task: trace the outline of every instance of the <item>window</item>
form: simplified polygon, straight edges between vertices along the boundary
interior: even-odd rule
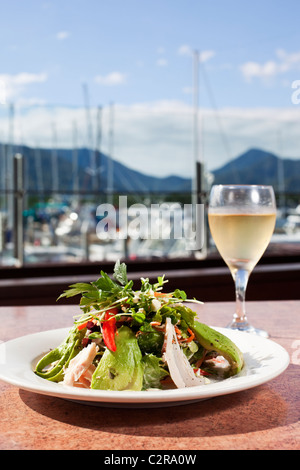
[[[1,170],[1,196],[0,219],[1,266],[16,266],[114,261],[119,258],[131,260],[140,259],[176,258],[193,259],[213,258],[218,256],[207,227],[206,209],[210,187],[214,183],[272,184],[276,192],[278,209],[276,229],[266,255],[298,254],[300,245],[300,224],[299,195],[297,183],[299,161],[282,158],[271,152],[253,147],[228,162],[224,155],[225,164],[214,170],[208,169],[208,162],[195,164],[193,152],[193,110],[187,107],[133,110],[130,118],[130,111],[116,106],[105,109],[89,109],[88,120],[83,108],[58,110],[46,107],[20,108],[16,117],[13,108],[2,106],[2,127],[14,129],[16,139],[0,142]],[[215,116],[206,116],[210,131],[201,135],[203,142],[209,141],[211,134],[218,136]],[[50,147],[34,145],[34,133],[37,122],[44,131],[44,140]],[[198,222],[202,228],[201,241],[196,241],[195,210],[197,204],[203,206]],[[250,147],[253,140],[266,139],[266,129],[248,137]],[[88,144],[84,127],[96,138],[97,145]],[[21,129],[27,124],[26,138],[21,138]],[[253,126],[253,117],[242,127]],[[216,142],[207,145],[209,154]],[[240,118],[232,118],[232,128]],[[238,148],[235,135],[231,143]],[[56,115],[57,125],[52,124]]]
[[[299,254],[300,194],[298,142],[299,100],[299,54],[293,51],[296,37],[286,38],[282,24],[287,20],[291,31],[298,31],[297,14],[280,6],[270,9],[262,4],[231,8],[220,3],[217,18],[212,5],[199,2],[190,9],[170,1],[153,3],[150,10],[144,3],[77,2],[64,6],[56,0],[35,5],[20,5],[17,12],[9,2],[2,11],[3,28],[0,33],[0,43],[6,69],[0,75],[0,268],[58,266],[92,263],[112,263],[119,257],[129,260],[151,260],[220,261],[207,229],[205,206],[212,183],[248,183],[273,184],[277,196],[278,212],[276,230],[263,260],[284,256],[293,259]],[[196,233],[196,204],[203,206],[200,239],[192,240]],[[185,44],[182,39],[187,31],[195,44]],[[284,40],[287,49],[279,48],[280,39]],[[259,33],[253,38],[254,20]],[[265,17],[270,18],[266,29]]]

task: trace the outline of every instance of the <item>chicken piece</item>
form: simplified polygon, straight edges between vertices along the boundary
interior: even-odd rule
[[[92,363],[89,368],[80,376],[77,382],[74,382],[74,386],[76,387],[83,388],[91,388],[91,383],[93,374],[96,369],[96,368]]]
[[[90,377],[90,381],[91,380],[93,365],[92,363],[99,349],[97,345],[93,342],[87,346],[80,351],[70,362],[65,372],[63,383],[64,385],[75,386],[73,385],[80,380],[81,376],[83,382],[86,383],[83,379],[88,380]]]

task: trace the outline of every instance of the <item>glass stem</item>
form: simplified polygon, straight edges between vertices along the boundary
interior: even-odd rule
[[[240,323],[247,323],[247,320],[245,306],[245,297],[247,285],[249,277],[249,272],[244,269],[238,269],[234,276],[235,283],[236,301],[236,311],[234,317],[235,322]]]

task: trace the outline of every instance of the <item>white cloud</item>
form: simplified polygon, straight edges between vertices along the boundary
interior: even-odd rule
[[[289,70],[294,67],[294,66],[299,67],[300,63],[300,51],[298,52],[292,53],[288,53],[283,49],[277,49],[276,53],[278,57],[282,62],[281,63],[281,71],[285,71]]]
[[[14,75],[6,74],[0,74],[0,80],[2,92],[2,101],[8,101],[18,99],[27,86],[34,83],[42,83],[47,81],[48,77],[46,73],[33,74],[33,73],[22,72]]]
[[[254,77],[266,78],[271,77],[277,74],[278,72],[278,68],[277,64],[273,61],[269,61],[263,64],[260,64],[256,62],[248,62],[242,65],[241,68],[242,73],[246,79],[248,81],[252,81],[250,80]]]
[[[158,167],[160,176],[175,174],[191,177],[194,167],[193,146],[193,107],[183,102],[171,101],[162,101],[151,103],[140,103],[132,105],[114,105],[114,158],[130,167],[147,174],[157,174]],[[252,147],[261,148],[276,154],[282,152],[284,157],[299,158],[299,108],[295,106],[290,108],[270,109],[251,109],[227,108],[219,109],[217,121],[214,110],[202,108],[199,117],[200,143],[206,165],[210,170],[219,167]],[[52,125],[54,122],[57,130],[57,143],[58,147],[73,148],[73,126],[76,122],[78,131],[77,146],[88,146],[87,138],[86,113],[84,108],[70,108],[34,107],[16,111],[15,134],[16,142],[32,146],[53,147]],[[110,145],[110,108],[104,106],[102,116],[102,129],[101,150],[105,153],[109,153]],[[94,139],[96,139],[97,109],[91,107],[91,121],[94,126]],[[7,129],[7,114],[0,119],[0,129]],[[278,146],[279,133],[281,138],[281,150]],[[224,136],[228,143],[228,148],[224,144]],[[222,125],[223,136],[220,132],[220,121]]]
[[[60,40],[64,40],[68,38],[70,36],[70,32],[66,31],[61,31],[57,33],[56,34],[56,39]]]
[[[104,76],[103,75],[99,75],[95,77],[95,82],[98,84],[108,86],[120,85],[126,82],[126,75],[120,72],[112,72]]]
[[[11,76],[12,80],[15,84],[22,85],[24,85],[34,83],[38,83],[45,82],[47,79],[47,74],[43,73],[37,74],[28,73],[24,72],[13,76]]]
[[[206,62],[212,58],[217,54],[214,50],[204,50],[199,52],[199,62],[203,62],[202,63]],[[188,57],[192,57],[194,55],[195,51],[188,45],[181,45],[178,50],[178,54],[184,56]]]
[[[168,65],[168,61],[166,59],[162,58],[161,58],[157,60],[156,65],[160,67],[166,67]]]
[[[199,57],[199,61],[202,62],[206,62],[215,56],[215,51],[211,50],[206,50],[201,52],[200,51]]]
[[[193,54],[193,49],[188,45],[181,45],[178,50],[178,54],[184,56],[192,56]]]
[[[269,80],[269,79],[296,69],[300,69],[300,52],[292,53],[288,53],[282,49],[278,49],[276,52],[276,59],[269,60],[261,64],[253,61],[249,61],[243,64],[240,68],[243,75],[246,80],[250,82],[254,78],[259,78],[265,81]]]

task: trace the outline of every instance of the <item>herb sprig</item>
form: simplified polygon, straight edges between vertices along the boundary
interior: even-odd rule
[[[77,283],[73,284],[58,297],[58,300],[64,297],[69,298],[81,294],[80,307],[84,313],[88,313],[94,310],[98,312],[103,311],[112,306],[115,306],[122,301],[124,301],[130,297],[133,297],[134,293],[132,289],[133,285],[133,281],[128,281],[127,274],[127,268],[125,264],[117,261],[114,268],[113,276],[115,280],[111,279],[109,275],[103,271],[100,272],[101,276],[96,281],[88,283]]]
[[[90,318],[96,317],[101,320],[107,310],[117,307],[123,311],[118,316],[126,315],[132,317],[136,323],[141,324],[150,313],[153,318],[163,318],[160,312],[153,313],[152,302],[156,298],[161,299],[162,307],[169,304],[174,307],[174,304],[180,305],[183,302],[199,302],[199,301],[188,299],[185,291],[177,289],[173,292],[164,295],[161,291],[167,282],[164,275],[158,277],[156,283],[151,284],[148,278],[141,278],[141,286],[139,291],[133,291],[133,280],[128,280],[126,264],[118,261],[115,264],[112,279],[108,274],[101,270],[101,275],[96,281],[88,283],[77,283],[73,284],[58,297],[58,300],[64,297],[69,298],[77,295],[81,295],[79,305],[84,315],[79,321],[86,320]],[[172,306],[169,310],[171,313]]]

